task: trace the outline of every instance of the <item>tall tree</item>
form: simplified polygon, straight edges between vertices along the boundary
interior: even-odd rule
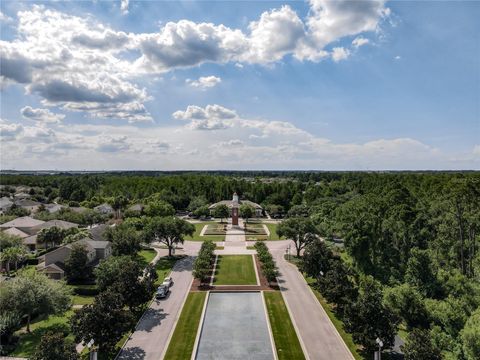
[[[172,254],[172,250],[175,245],[180,243],[183,244],[184,240],[184,236],[188,235],[192,236],[195,231],[195,227],[186,221],[175,217],[154,217],[149,220],[144,230],[144,237],[147,243],[157,241],[163,243],[168,247],[170,257]]]
[[[467,360],[475,360],[480,358],[480,308],[478,308],[470,317],[467,321],[464,328],[461,333],[461,337],[463,348],[464,353]]]
[[[252,217],[255,213],[255,212],[254,208],[250,205],[246,204],[242,204],[239,209],[240,215],[241,217],[245,219],[246,223],[248,223],[248,219]]]
[[[153,201],[148,203],[145,209],[145,212],[147,216],[154,217],[163,217],[172,216],[175,214],[175,210],[173,206],[170,204],[164,201]]]
[[[363,346],[367,352],[371,352],[375,351],[377,347],[376,341],[377,337],[381,339],[386,349],[391,348],[394,344],[394,338],[397,331],[398,320],[390,310],[383,305],[382,300],[382,289],[380,283],[369,276],[367,276],[360,280],[359,293],[354,305],[346,310],[346,324],[348,329],[352,332],[352,336],[355,342]]]
[[[134,228],[134,227],[124,223],[120,224],[120,225],[113,227],[107,229],[104,236],[107,240],[111,242],[113,255],[117,256],[124,255],[135,255],[141,248],[141,238],[138,233]]]
[[[283,237],[293,240],[296,248],[297,257],[299,257],[302,249],[317,238],[319,234],[317,228],[309,218],[290,218],[283,221],[278,225],[277,229],[277,233],[279,237]]]
[[[223,221],[223,219],[227,219],[230,215],[230,211],[227,205],[223,204],[219,204],[221,205],[216,206],[213,213],[214,217],[222,219],[221,220],[222,223]]]
[[[46,332],[41,338],[40,342],[35,350],[34,354],[31,359],[34,360],[75,360],[79,359],[75,346],[72,342],[66,340],[64,335],[60,333]]]
[[[405,345],[401,346],[406,360],[441,360],[442,358],[440,350],[434,345],[429,334],[428,330],[417,329],[413,329],[413,331],[408,334]]]
[[[417,248],[413,248],[410,253],[410,257],[407,263],[405,278],[405,281],[411,285],[417,287],[425,296],[433,296],[437,290],[437,281],[433,267],[433,264],[429,254],[428,250],[421,250]]]
[[[134,322],[134,318],[130,312],[124,309],[124,302],[121,294],[108,290],[99,294],[95,299],[93,304],[86,305],[80,310],[74,313],[70,320],[71,328],[77,342],[82,342],[87,343],[93,339],[95,345],[99,347],[99,351],[107,355],[111,355],[116,344],[121,338],[125,332],[133,326]]]
[[[32,315],[37,314],[47,315],[61,313],[68,309],[71,305],[70,290],[66,287],[64,283],[49,279],[44,275],[36,273],[30,273],[22,272],[13,279],[2,284],[2,290],[0,293],[0,308],[4,311],[15,313],[27,318],[27,332],[30,332],[30,322]]]
[[[49,248],[49,245],[54,247],[62,243],[64,237],[64,233],[62,229],[56,226],[40,230],[38,234],[37,235],[37,242],[40,244],[45,244],[45,248]]]
[[[65,262],[65,268],[66,276],[69,282],[74,282],[86,279],[90,277],[90,268],[88,264],[88,252],[84,244],[80,243],[73,243],[71,251]]]

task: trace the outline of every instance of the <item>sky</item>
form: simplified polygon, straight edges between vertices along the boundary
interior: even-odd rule
[[[5,1],[0,2],[0,64],[1,118],[0,169],[29,170],[430,170],[480,169],[480,1],[232,1]]]

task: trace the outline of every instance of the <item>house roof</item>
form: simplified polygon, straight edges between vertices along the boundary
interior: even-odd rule
[[[35,226],[31,229],[36,231],[38,231],[37,232],[43,229],[47,229],[53,227],[57,227],[61,229],[69,229],[74,227],[78,227],[78,224],[75,223],[62,220],[50,220],[48,221],[43,223]]]
[[[57,262],[55,263],[50,264],[46,266],[45,267],[45,263],[42,263],[37,266],[38,270],[44,272],[55,273],[59,272],[64,274],[65,270],[64,266],[61,262]]]
[[[85,207],[69,207],[70,210],[77,213],[83,213],[85,211],[89,209]]]
[[[106,203],[99,205],[95,207],[94,206],[94,210],[104,210],[113,211],[113,210],[112,206]]]
[[[104,249],[112,245],[111,244],[109,241],[101,241],[89,240],[85,240],[95,249]]]
[[[13,204],[13,202],[10,198],[6,197],[1,197],[0,200],[0,208],[9,207]]]
[[[8,227],[5,231],[4,229],[4,233],[6,233],[10,235],[17,236],[23,239],[29,237],[29,234],[28,234],[21,230],[17,228],[13,227],[9,228]]]
[[[38,202],[28,199],[22,199],[20,200],[16,200],[15,203],[18,206],[22,207],[39,206],[42,204]]]
[[[89,230],[92,239],[96,241],[103,241],[105,240],[104,235],[104,233],[108,227],[109,226],[105,224],[101,224],[89,229]]]
[[[23,228],[28,228],[36,226],[44,223],[44,221],[35,219],[31,217],[27,216],[23,216],[25,217],[20,217],[0,225],[0,228],[8,228],[12,227]]]
[[[26,237],[22,240],[22,243],[25,245],[36,245],[37,243],[37,234]]]
[[[59,211],[64,208],[66,207],[64,206],[59,204],[55,204],[54,203],[50,204],[45,204],[45,206],[46,210],[50,213],[53,213]]]

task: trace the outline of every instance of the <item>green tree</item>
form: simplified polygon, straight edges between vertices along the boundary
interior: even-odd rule
[[[15,247],[10,247],[5,249],[1,251],[0,256],[0,260],[6,263],[6,269],[8,274],[10,271],[10,265],[13,263],[16,271],[18,268],[18,263],[22,261],[23,261],[26,255],[26,251],[24,247],[22,246],[13,246]]]
[[[352,334],[353,340],[364,347],[367,352],[373,353],[377,348],[376,339],[379,338],[383,341],[385,350],[391,348],[394,344],[394,338],[397,331],[397,326],[398,320],[390,310],[383,305],[382,300],[382,289],[380,283],[371,276],[365,276],[360,282],[358,297],[352,306],[346,309],[346,324],[348,329]]]
[[[214,217],[222,219],[221,220],[222,223],[223,221],[223,219],[228,219],[228,218],[230,215],[230,211],[227,205],[223,204],[217,205],[214,209],[213,213]]]
[[[31,359],[34,360],[76,360],[80,358],[76,351],[75,346],[73,343],[65,339],[64,335],[60,333],[46,332],[42,337]]]
[[[146,302],[151,298],[151,286],[150,279],[143,276],[143,269],[140,263],[128,256],[115,256],[101,262],[99,266],[95,269],[95,273],[98,287],[101,292],[112,288],[116,292],[121,294],[125,305],[132,310],[137,310]]]
[[[461,337],[463,348],[464,353],[467,360],[475,360],[480,358],[480,308],[478,308],[469,318],[466,323],[464,328],[461,333]]]
[[[147,216],[152,217],[163,217],[172,216],[175,214],[175,210],[173,206],[170,204],[164,201],[153,201],[149,203],[148,203],[145,209],[145,212]]]
[[[40,230],[38,234],[37,235],[37,242],[40,244],[45,244],[45,248],[49,248],[49,245],[54,247],[62,243],[62,242],[64,238],[64,233],[62,229],[58,227],[54,226],[53,227],[47,228]]]
[[[95,344],[99,348],[99,352],[103,353],[108,356],[112,354],[116,344],[127,330],[131,329],[134,323],[134,318],[130,311],[124,309],[124,301],[121,294],[114,292],[110,290],[106,290],[95,297],[94,304],[85,305],[81,310],[74,313],[70,320],[71,329],[75,337],[75,341],[87,343],[93,339]]]
[[[188,235],[192,236],[195,231],[195,227],[186,221],[175,217],[154,217],[149,220],[144,230],[144,237],[147,243],[150,243],[156,241],[163,243],[168,247],[170,257],[172,254],[172,250],[175,245],[180,243],[183,244],[184,240],[184,236]]]
[[[46,315],[62,313],[70,307],[71,303],[70,292],[64,283],[48,279],[45,275],[36,273],[30,273],[22,272],[13,279],[2,284],[2,289],[0,293],[0,310],[15,313],[27,318],[27,332],[30,332],[30,322],[32,315],[37,314]]]
[[[207,206],[208,208],[208,202],[204,196],[197,196],[193,198],[192,199],[187,208],[190,212],[194,212],[199,208]]]
[[[193,214],[197,217],[206,217],[210,215],[210,210],[208,206],[207,205],[196,208],[193,212]]]
[[[416,327],[428,327],[428,316],[423,297],[415,287],[408,284],[404,284],[394,287],[385,289],[384,294],[384,304],[395,313],[398,317],[402,318],[410,329]]]
[[[301,205],[295,205],[291,207],[287,214],[289,218],[290,217],[309,217],[310,213],[310,209],[307,205],[303,204]]]
[[[296,248],[297,256],[298,258],[302,249],[318,237],[318,230],[310,219],[306,218],[290,218],[283,221],[278,225],[277,229],[277,233],[279,237],[283,237],[293,240]]]
[[[434,271],[431,259],[427,250],[421,250],[417,248],[413,248],[410,253],[410,257],[408,261],[405,276],[405,281],[411,285],[416,287],[425,295],[429,297],[433,296],[437,290],[437,280]]]
[[[84,280],[90,277],[90,268],[88,264],[88,252],[85,245],[81,243],[73,243],[72,246],[71,251],[69,255],[65,261],[65,268],[66,276],[69,282],[75,282],[79,281]]]
[[[240,216],[245,219],[246,223],[248,223],[248,219],[252,217],[255,213],[255,212],[254,208],[250,205],[246,204],[242,204],[239,209]]]
[[[0,313],[0,356],[5,353],[4,347],[12,343],[12,337],[16,329],[20,326],[21,320],[21,316],[14,312],[9,311],[5,311]],[[0,288],[0,294],[2,291]]]
[[[405,345],[402,346],[402,350],[404,353],[405,360],[441,360],[442,358],[440,350],[434,346],[429,333],[427,330],[417,329],[413,329],[408,335]]]
[[[116,196],[109,202],[113,209],[115,213],[115,217],[119,219],[121,215],[121,211],[127,206],[128,202],[128,200],[123,196]]]
[[[106,239],[111,242],[113,255],[117,256],[122,255],[135,255],[141,248],[141,243],[142,239],[134,228],[127,224],[123,223],[119,225],[107,229],[104,235]]]

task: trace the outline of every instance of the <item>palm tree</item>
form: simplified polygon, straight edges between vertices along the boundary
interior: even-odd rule
[[[1,261],[6,263],[6,267],[7,273],[8,275],[10,272],[10,264],[13,263],[15,264],[15,272],[18,268],[18,262],[22,261],[24,259],[26,252],[23,246],[17,246],[13,247],[10,247],[6,249],[3,250],[0,255],[1,257]]]

